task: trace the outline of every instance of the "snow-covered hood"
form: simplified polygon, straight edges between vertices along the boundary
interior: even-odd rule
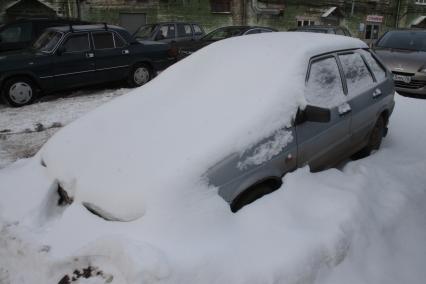
[[[311,56],[332,50],[367,47],[360,40],[344,37],[304,33],[271,33],[227,39],[212,44],[169,68],[148,84],[99,108],[66,127],[49,140],[39,153],[39,157],[46,166],[49,177],[59,182],[61,186],[75,201],[93,205],[98,209],[107,212],[121,220],[134,220],[149,212],[159,208],[177,195],[191,197],[196,184],[203,183],[202,177],[207,169],[232,153],[243,151],[281,127],[290,124],[299,106],[304,106],[303,88],[308,61]]]

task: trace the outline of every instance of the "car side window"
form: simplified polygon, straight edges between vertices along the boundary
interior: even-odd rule
[[[386,77],[386,72],[384,69],[377,61],[369,51],[365,50],[359,50],[359,51],[364,57],[371,69],[375,77],[378,82],[382,82]]]
[[[69,36],[63,45],[65,48],[65,52],[82,52],[90,50],[90,46],[88,34],[84,33],[85,34],[78,34]]]
[[[371,88],[374,82],[372,77],[364,61],[359,53],[350,53],[348,54],[339,55],[339,57],[346,79],[348,90],[348,95],[356,95],[366,89]]]
[[[98,50],[105,49],[110,49],[115,48],[113,36],[114,35],[110,32],[99,32],[91,34],[93,35],[94,48]]]
[[[192,32],[191,27],[189,24],[177,24],[177,29],[178,37],[188,37],[192,36]]]
[[[171,25],[162,25],[160,28],[159,32],[165,40],[166,39],[175,38],[175,26],[170,24]]]
[[[119,35],[115,34],[114,35],[115,46],[118,48],[124,47],[126,44],[126,43]]]
[[[193,26],[194,34],[197,35],[201,35],[203,33],[201,28],[200,27],[200,26],[194,24]]]
[[[342,82],[338,65],[335,57],[329,56],[331,57],[322,58],[315,60],[311,63],[305,94],[305,98],[310,105],[328,108],[333,108],[347,101],[344,94]]]

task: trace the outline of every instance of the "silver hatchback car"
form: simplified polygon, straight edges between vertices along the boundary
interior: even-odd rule
[[[159,210],[158,204],[175,204],[177,196],[192,200],[205,193],[210,197],[212,187],[228,203],[234,212],[266,194],[279,188],[286,173],[308,165],[312,171],[324,169],[352,156],[363,157],[379,147],[387,131],[388,121],[394,107],[394,88],[391,74],[361,40],[348,37],[299,32],[284,33],[279,32],[237,37],[216,42],[194,53],[166,70],[148,84],[98,109],[57,133],[43,148],[38,155],[46,172],[58,185],[59,203],[79,202],[93,213],[107,220],[130,221],[141,217],[146,210]]]

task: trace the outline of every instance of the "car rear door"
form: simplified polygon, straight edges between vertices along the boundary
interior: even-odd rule
[[[341,77],[341,73],[336,56],[332,54],[315,58],[311,62],[307,77],[305,92],[305,97],[309,105],[325,108],[330,110],[330,122],[313,122],[307,121],[300,123],[296,126],[298,149],[298,155],[297,162],[299,167],[306,165],[310,166],[311,170],[316,171],[335,164],[345,158],[349,147],[351,114],[346,99],[344,86]]]
[[[60,46],[56,53],[58,55],[53,58],[54,73],[52,77],[54,77],[54,84],[53,89],[56,90],[69,88],[86,85],[93,83],[95,66],[94,56],[90,41],[88,32],[77,33],[69,33]]]
[[[127,42],[119,35],[115,32],[111,31],[101,31],[99,32],[92,32],[92,36],[94,48],[94,54],[96,69],[94,76],[94,80],[99,83],[123,79],[127,77],[131,67],[131,52]]]
[[[379,98],[385,90],[386,86],[382,86],[385,82],[386,74],[384,70],[379,66],[367,51],[358,50],[349,52],[341,53],[338,57],[342,67],[346,82],[348,95],[348,101],[352,111],[351,131],[352,135],[351,142],[354,149],[362,147],[367,140],[370,132],[377,120],[377,114],[381,105],[376,103]],[[371,64],[376,63],[374,69],[377,74],[377,79],[370,67],[366,63],[368,55]]]

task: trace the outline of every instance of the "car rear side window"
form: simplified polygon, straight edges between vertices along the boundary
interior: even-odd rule
[[[350,53],[348,54],[339,55],[339,56],[346,79],[348,90],[348,95],[354,95],[358,94],[364,90],[372,87],[373,83],[373,79],[365,63],[360,54],[356,53]]]
[[[93,33],[93,37],[94,45],[95,49],[99,50],[102,49],[111,49],[115,47],[114,43],[113,34],[110,32],[101,32],[97,33]]]
[[[192,32],[191,27],[189,24],[177,24],[178,37],[185,37],[192,36]]]
[[[343,89],[342,82],[338,66],[335,57],[328,57],[315,60],[311,63],[305,94],[306,101],[311,105],[328,108],[336,107],[346,101]]]
[[[386,73],[384,69],[377,61],[369,51],[363,50],[358,51],[362,54],[370,67],[377,81],[379,82],[383,81],[386,77]]]
[[[199,26],[194,24],[193,26],[194,34],[197,35],[201,35],[203,33],[200,27]]]
[[[65,47],[65,52],[81,52],[85,51],[90,50],[90,46],[88,34],[84,32],[84,34],[73,35],[69,37],[66,41],[63,46]]]

